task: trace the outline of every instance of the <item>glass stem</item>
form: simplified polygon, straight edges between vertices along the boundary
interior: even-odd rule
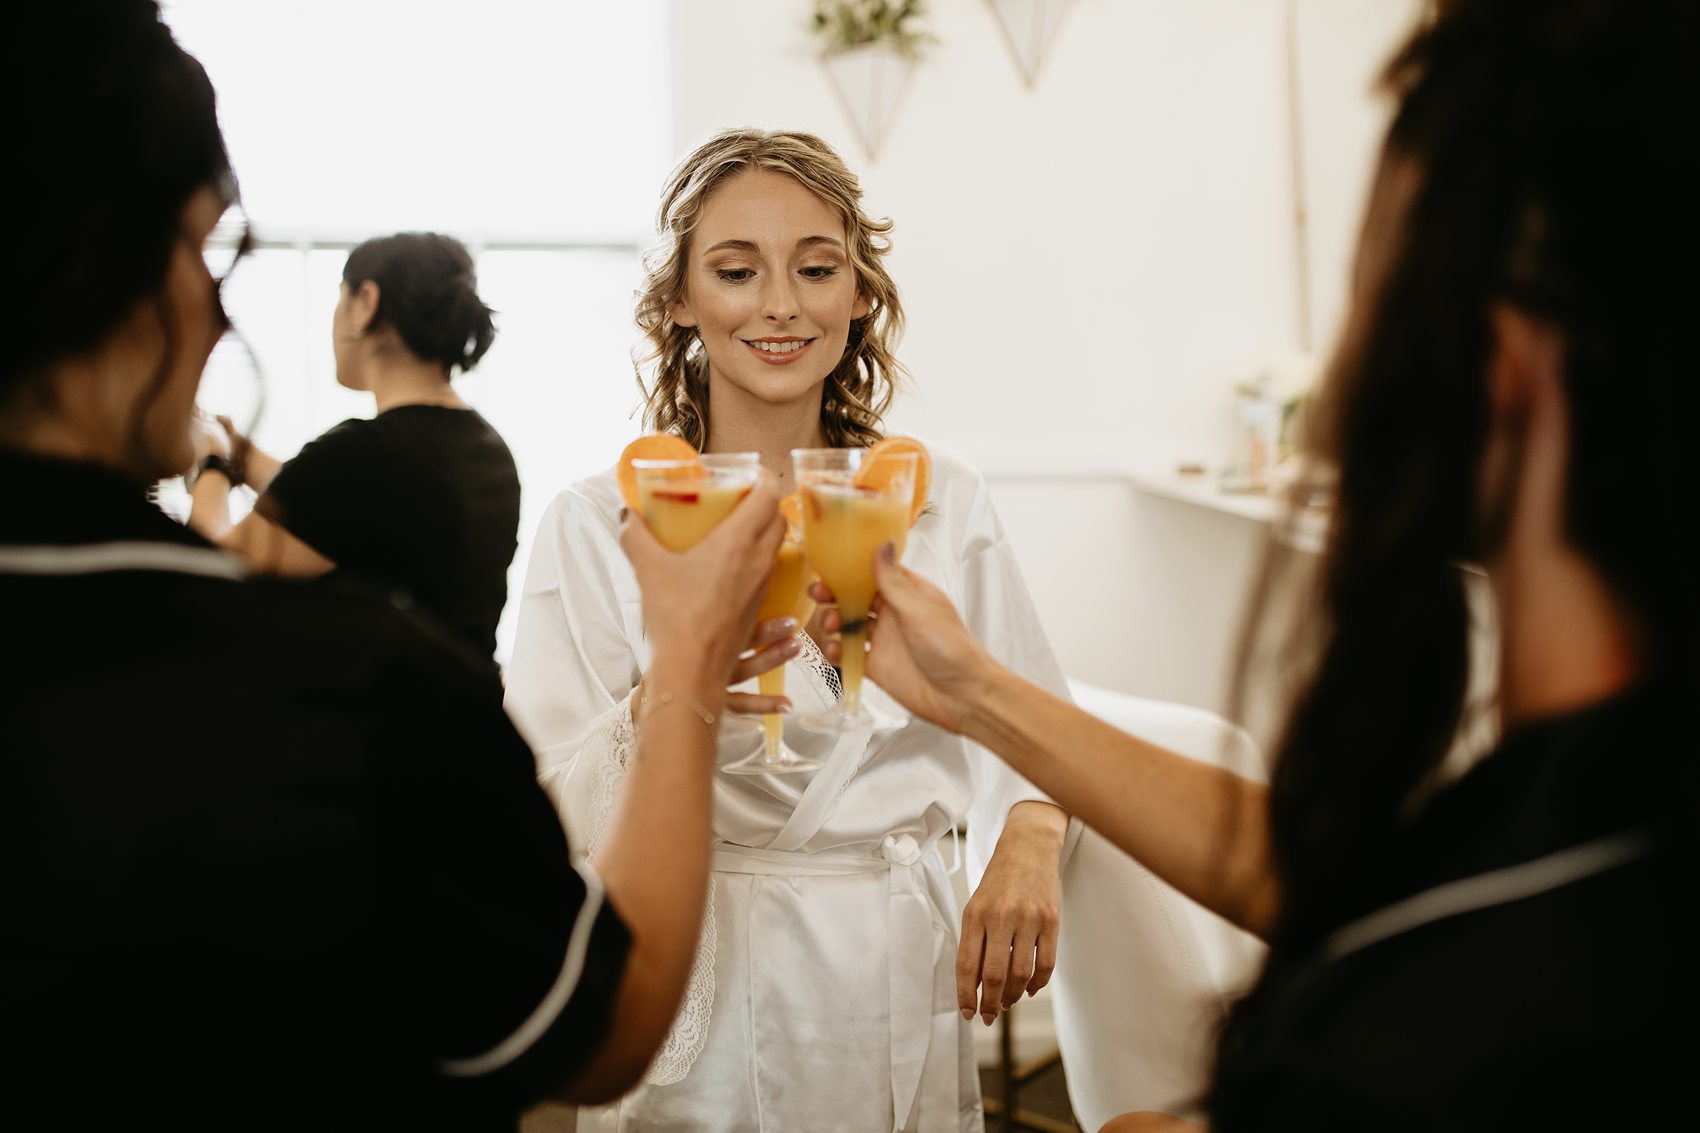
[[[860,711],[860,696],[864,670],[866,629],[853,632],[846,632],[842,635],[840,667],[844,709],[847,714],[854,715]]]
[[[763,716],[764,741],[767,761],[779,762],[782,740],[783,714],[771,713]],[[770,697],[783,695],[785,686],[785,671],[782,665],[758,675],[758,685],[761,695]]]

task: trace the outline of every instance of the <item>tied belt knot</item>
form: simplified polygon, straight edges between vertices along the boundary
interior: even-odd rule
[[[911,834],[886,835],[882,842],[881,849],[883,859],[894,866],[912,866],[922,858],[922,846]]]

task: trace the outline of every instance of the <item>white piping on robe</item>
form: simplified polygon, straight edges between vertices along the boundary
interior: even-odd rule
[[[0,547],[0,573],[38,576],[79,575],[125,571],[154,571],[235,580],[245,577],[247,569],[239,558],[222,550],[148,541],[132,541],[77,545],[25,545]]]
[[[1422,892],[1375,912],[1334,932],[1325,942],[1324,953],[1331,962],[1390,938],[1440,920],[1536,896],[1639,859],[1649,850],[1649,839],[1643,831],[1631,830],[1609,835],[1523,863],[1450,882]]]
[[[586,895],[570,934],[560,971],[552,987],[527,1018],[505,1039],[483,1054],[463,1059],[445,1059],[438,1062],[439,1069],[447,1076],[461,1078],[482,1076],[508,1065],[532,1047],[553,1025],[578,986],[597,917],[605,902],[605,890],[599,877],[587,863],[581,862],[575,865],[586,886]]]

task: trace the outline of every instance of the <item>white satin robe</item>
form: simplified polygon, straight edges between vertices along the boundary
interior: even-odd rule
[[[915,720],[897,733],[873,739],[820,737],[787,722],[786,743],[826,764],[814,774],[715,777],[713,827],[716,840],[708,916],[690,988],[671,1037],[641,1087],[612,1106],[580,1111],[580,1131],[634,1129],[771,1131],[980,1130],[983,1125],[971,1033],[956,1004],[954,970],[959,921],[945,863],[960,847],[954,828],[967,818],[970,875],[976,884],[1012,804],[1045,797],[986,751]],[[650,660],[635,577],[617,542],[618,491],[611,469],[563,491],[548,508],[528,566],[507,686],[507,707],[539,755],[540,773],[560,804],[576,848],[594,854],[620,788],[631,745],[630,693]],[[958,458],[935,448],[930,506],[911,531],[902,561],[944,589],[992,655],[1062,697],[1069,694],[981,478]],[[813,654],[788,665],[787,688],[799,716],[832,702],[825,667]],[[870,682],[863,693],[872,706],[902,716],[906,713]]]

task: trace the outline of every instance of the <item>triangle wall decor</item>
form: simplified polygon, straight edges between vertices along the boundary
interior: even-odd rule
[[[893,47],[881,44],[869,44],[827,52],[822,55],[822,62],[832,86],[870,160],[877,158],[881,144],[894,120],[915,65],[914,59]]]
[[[987,0],[1029,90],[1034,87],[1043,61],[1057,37],[1062,20],[1073,0]]]

